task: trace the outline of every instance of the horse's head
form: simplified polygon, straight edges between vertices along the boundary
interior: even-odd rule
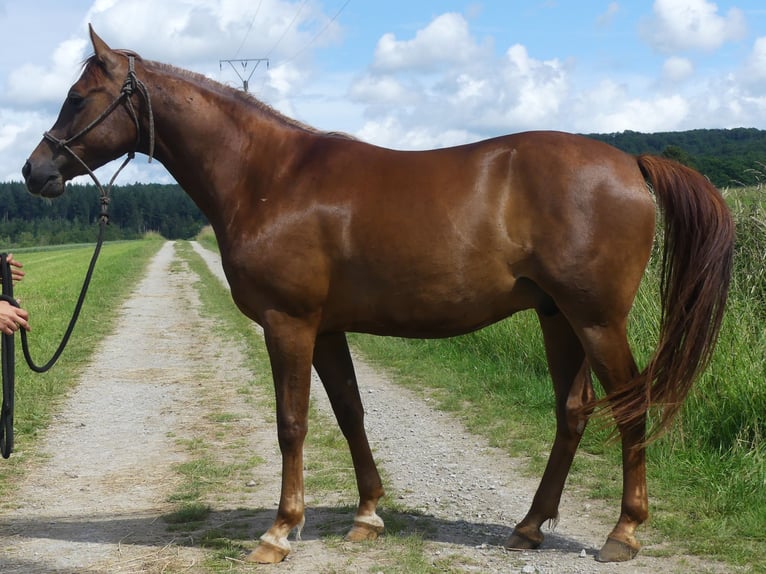
[[[127,153],[146,150],[150,145],[141,130],[139,121],[143,107],[149,100],[145,87],[136,76],[134,66],[138,57],[132,53],[112,50],[95,33],[91,26],[90,33],[94,54],[86,63],[78,81],[71,87],[54,126],[44,136],[23,167],[22,172],[29,192],[47,197],[55,197],[63,193],[65,182],[76,176],[89,173],[108,162]]]

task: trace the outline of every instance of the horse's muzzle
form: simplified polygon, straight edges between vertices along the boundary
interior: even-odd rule
[[[22,173],[27,187],[30,193],[50,198],[57,197],[63,193],[64,189],[64,179],[60,172],[53,162],[49,161],[36,163],[31,158],[25,162],[22,169]]]

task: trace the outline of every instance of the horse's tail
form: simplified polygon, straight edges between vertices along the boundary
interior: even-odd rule
[[[701,174],[672,160],[648,155],[641,155],[636,158],[642,174],[651,185],[664,219],[664,244],[660,287],[661,317],[658,348],[643,372],[623,391],[613,398],[612,411],[618,423],[630,423],[641,419],[648,405],[661,407],[661,417],[651,435],[656,436],[668,428],[698,375],[705,369],[712,355],[722,321],[731,275],[734,240],[734,224],[729,210],[719,191]]]

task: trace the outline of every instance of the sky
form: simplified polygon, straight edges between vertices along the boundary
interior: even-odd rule
[[[132,49],[145,58],[189,69],[241,90],[247,77],[249,93],[289,116],[323,130],[347,132],[375,144],[400,149],[425,149],[460,144],[509,133],[535,129],[551,129],[581,133],[652,132],[703,128],[766,127],[766,2],[754,0],[387,0],[0,0],[0,181],[21,181],[21,166],[56,117],[70,85],[77,80],[83,60],[93,52],[87,34],[88,22],[111,47]],[[121,173],[117,183],[174,181],[161,165],[149,164],[140,156]],[[113,162],[96,172],[106,182],[116,167]],[[249,59],[246,65],[225,60]]]

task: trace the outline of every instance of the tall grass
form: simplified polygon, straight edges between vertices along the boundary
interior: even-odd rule
[[[736,218],[737,235],[733,282],[726,316],[713,360],[688,398],[674,432],[654,452],[654,475],[664,477],[663,488],[676,500],[682,500],[687,518],[695,523],[693,530],[700,537],[690,540],[691,545],[707,548],[706,537],[712,537],[732,555],[750,562],[757,571],[766,571],[766,559],[762,556],[766,543],[766,328],[766,203],[760,190],[750,188],[729,193],[729,201]]]
[[[657,536],[693,551],[748,566],[752,571],[766,572],[763,554],[766,532],[766,328],[766,205],[759,189],[728,191],[728,199],[738,225],[734,275],[729,302],[717,349],[710,365],[691,392],[671,432],[649,447],[648,457],[651,527]],[[356,336],[351,340],[371,358],[396,370],[402,379],[439,396],[443,407],[460,411],[469,427],[488,436],[496,445],[531,455],[531,472],[541,471],[554,432],[553,395],[536,316],[527,312],[468,336],[436,341],[403,340]],[[603,457],[577,457],[570,481],[588,488],[593,496],[605,496],[618,506],[621,489],[611,478],[620,470],[619,446],[605,441],[608,430],[589,427],[580,450]],[[644,365],[656,346],[659,318],[658,273],[655,262],[648,270],[631,313],[629,334],[638,365]]]

